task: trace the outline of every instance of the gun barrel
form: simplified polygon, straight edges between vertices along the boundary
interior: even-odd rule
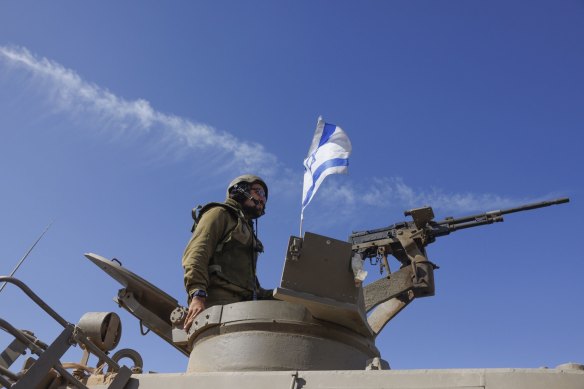
[[[560,198],[558,199],[545,201],[536,203],[528,204],[523,206],[512,208],[500,211],[502,215],[503,214],[508,214],[523,211],[546,207],[548,206],[561,204],[570,202],[569,198]]]
[[[558,199],[528,204],[522,206],[500,210],[495,210],[480,214],[458,218],[447,218],[436,223],[440,225],[453,225],[475,221],[479,221],[507,214],[541,208],[553,205],[563,204],[569,202],[569,198],[560,198]]]

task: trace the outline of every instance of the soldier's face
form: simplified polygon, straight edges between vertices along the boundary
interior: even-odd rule
[[[246,199],[243,205],[249,212],[253,218],[257,218],[261,216],[265,213],[265,207],[267,202],[266,195],[264,189],[261,185],[257,184],[253,184],[250,189],[250,194],[256,201],[250,199]]]

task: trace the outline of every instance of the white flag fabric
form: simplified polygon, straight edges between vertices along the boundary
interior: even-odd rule
[[[346,173],[349,164],[348,159],[352,149],[351,143],[345,132],[339,127],[333,124],[325,123],[321,116],[319,117],[315,134],[306,159],[304,161],[305,171],[304,178],[301,219],[305,208],[313,198],[316,192],[326,176],[337,173]]]

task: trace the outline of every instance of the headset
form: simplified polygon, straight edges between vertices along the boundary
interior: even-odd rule
[[[251,200],[254,204],[258,205],[259,201],[252,196],[250,192],[251,186],[248,182],[243,182],[234,185],[231,189],[230,193],[235,200],[240,201],[247,199]]]

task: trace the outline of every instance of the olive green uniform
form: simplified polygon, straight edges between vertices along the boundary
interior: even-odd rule
[[[202,290],[207,292],[206,306],[221,305],[242,301],[251,300],[256,297],[267,298],[270,293],[260,288],[256,276],[256,266],[258,253],[263,251],[261,243],[254,234],[251,222],[245,215],[240,204],[232,199],[228,199],[223,203],[212,203],[205,206],[200,213],[200,217],[193,234],[183,254],[182,263],[184,270],[184,284],[189,297],[194,290]]]

